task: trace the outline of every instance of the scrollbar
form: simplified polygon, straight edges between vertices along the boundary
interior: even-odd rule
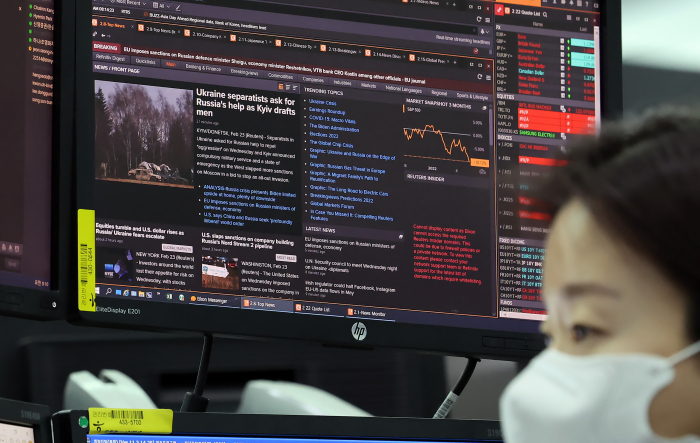
[[[595,103],[596,125],[596,133],[600,133],[602,125],[601,89],[601,80],[602,76],[601,65],[600,26],[594,26],[594,33],[595,57]]]

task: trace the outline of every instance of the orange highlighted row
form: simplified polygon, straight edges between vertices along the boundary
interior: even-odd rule
[[[517,121],[524,123],[538,123],[565,124],[568,126],[578,126],[591,125],[595,128],[595,121],[579,120],[573,120],[549,117],[541,117],[523,116],[519,116]]]
[[[533,157],[519,156],[519,163],[526,164],[548,166],[565,166],[568,162],[564,160],[551,159],[538,157]]]
[[[580,122],[563,120],[547,119],[519,119],[519,125],[535,124],[557,125],[563,127],[591,128],[595,128],[597,124],[590,122]]]
[[[506,0],[504,1],[499,1],[499,3],[512,4],[524,6],[526,6],[541,7],[542,5],[541,0]]]
[[[519,214],[520,218],[527,219],[536,220],[551,221],[551,215],[546,213],[531,212],[525,211],[520,211]]]

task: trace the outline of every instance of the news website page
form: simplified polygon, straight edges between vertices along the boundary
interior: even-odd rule
[[[94,104],[94,144],[79,147],[81,155],[95,160],[80,173],[91,191],[80,207],[95,210],[97,296],[138,300],[465,327],[534,332],[545,313],[541,300],[541,263],[547,219],[528,194],[531,185],[557,163],[552,158],[570,136],[596,131],[597,6],[587,2],[569,8],[540,4],[528,7],[477,1],[445,2],[373,0],[343,1],[217,2],[160,2],[137,0],[92,0],[92,82],[88,85]]]

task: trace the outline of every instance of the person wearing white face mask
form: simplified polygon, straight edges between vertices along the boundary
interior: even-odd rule
[[[658,114],[638,123],[607,126],[599,137],[579,142],[568,151],[566,165],[553,171],[543,188],[542,200],[550,204],[555,216],[549,232],[544,269],[543,294],[549,316],[541,330],[550,338],[548,348],[528,365],[505,390],[500,403],[502,425],[506,443],[652,443],[661,442],[700,443],[700,114]]]

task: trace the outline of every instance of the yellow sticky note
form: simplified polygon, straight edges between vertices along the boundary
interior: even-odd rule
[[[173,411],[164,409],[120,409],[98,408],[89,408],[89,426],[90,434],[128,433],[135,434],[172,434]]]
[[[95,214],[93,210],[86,210],[80,209],[78,212],[78,274],[79,311],[96,312],[95,295],[96,282],[95,277]]]

